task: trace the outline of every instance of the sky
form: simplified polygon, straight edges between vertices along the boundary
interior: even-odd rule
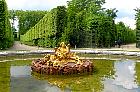
[[[134,9],[139,8],[140,0],[106,0],[106,2],[103,6],[103,7],[108,9],[112,8],[116,8],[118,10],[117,17],[115,20],[116,23],[121,21],[125,23],[126,25],[131,27],[133,30],[135,27],[135,13]],[[67,5],[66,1],[68,1],[69,0],[6,0],[6,1],[8,5],[8,9],[15,9],[30,10],[50,10],[55,7],[59,5]]]

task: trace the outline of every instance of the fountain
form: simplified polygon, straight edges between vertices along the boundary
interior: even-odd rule
[[[59,47],[54,49],[56,51],[52,54],[48,54],[42,59],[33,60],[32,63],[31,68],[33,72],[35,72],[43,74],[51,75],[68,74],[76,74],[87,73],[91,73],[93,70],[93,63],[89,60],[85,59],[81,59],[75,54],[77,53],[74,53],[70,52],[70,44],[67,45],[63,42],[62,41]]]

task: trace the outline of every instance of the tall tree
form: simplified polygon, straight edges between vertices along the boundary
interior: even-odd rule
[[[70,34],[68,38],[69,38],[69,41],[73,46],[76,45],[79,47],[83,47],[83,46],[85,43],[86,36],[85,36],[88,32],[85,31],[88,30],[87,27],[87,20],[92,17],[93,14],[99,12],[97,11],[101,10],[101,6],[104,2],[104,0],[73,0],[69,2],[68,3],[68,8],[67,13],[68,11],[68,17],[67,30],[68,30],[70,31],[66,33]]]
[[[55,33],[56,39],[56,44],[60,42],[62,38],[61,39],[62,35],[63,34],[67,24],[67,16],[66,7],[64,6],[57,6],[56,11],[56,22],[55,20],[56,24],[56,35]]]
[[[0,49],[5,49],[9,47],[13,44],[13,33],[11,29],[11,25],[10,24],[8,11],[6,2],[4,1],[6,0],[0,0]]]
[[[136,13],[135,17],[136,23],[136,39],[137,39],[136,43],[136,47],[140,48],[140,9],[138,8],[134,10],[136,11]]]
[[[136,32],[130,28],[126,26],[125,25],[123,22],[120,22],[116,24],[117,32],[117,37],[115,38],[120,39],[122,39],[120,40],[124,43],[122,44],[134,43],[136,40],[136,35],[135,34]]]

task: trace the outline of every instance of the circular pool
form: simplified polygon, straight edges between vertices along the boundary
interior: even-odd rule
[[[63,92],[61,91],[68,92],[140,92],[140,58],[135,56],[131,56],[117,55],[106,55],[86,54],[78,54],[84,59],[91,59],[91,60],[94,64],[95,68],[92,74],[70,75],[44,75],[36,73],[31,71],[31,66],[30,66],[33,59],[41,58],[45,55],[28,55],[8,56],[0,56],[0,91],[3,92]]]

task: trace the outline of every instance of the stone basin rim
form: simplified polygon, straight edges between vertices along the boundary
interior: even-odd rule
[[[119,55],[134,56],[140,56],[140,52],[132,51],[121,51],[117,50],[119,51],[115,51],[101,50],[71,50],[71,52],[81,53],[88,54],[102,54],[109,55],[107,54],[112,55]],[[4,51],[0,52],[0,56],[4,56],[17,55],[25,55],[28,54],[26,55],[31,54],[45,54],[52,53],[55,51],[53,50],[35,50],[31,51]]]

